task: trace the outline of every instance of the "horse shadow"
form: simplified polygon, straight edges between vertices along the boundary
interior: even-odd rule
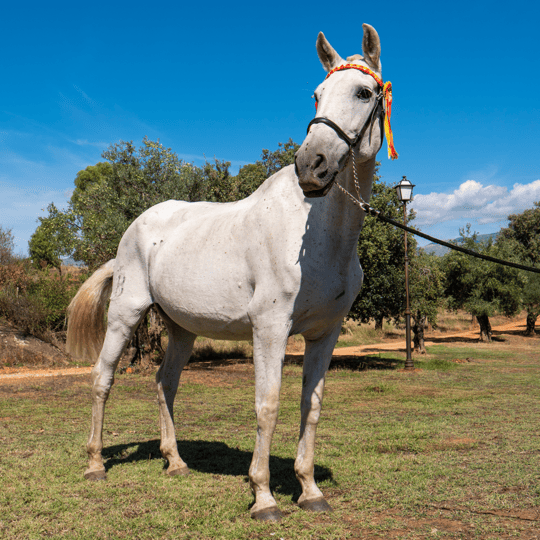
[[[179,453],[192,471],[216,475],[244,476],[246,483],[248,482],[247,474],[251,463],[252,453],[237,448],[233,448],[222,442],[199,440],[183,440],[177,441]],[[105,447],[102,452],[106,471],[123,464],[154,460],[163,460],[165,470],[167,465],[160,452],[160,441],[156,439],[143,442],[133,442]],[[294,474],[294,458],[283,458],[271,455],[270,460],[271,477],[270,488],[274,492],[290,496],[296,502],[301,494],[301,487]],[[315,465],[314,475],[317,482],[328,481],[335,484],[331,470],[323,466]]]
[[[383,370],[393,370],[401,368],[404,364],[404,360],[399,358],[385,358],[380,356],[375,356],[379,351],[379,349],[373,349],[373,353],[360,355],[333,355],[328,371],[339,369],[346,369],[350,371]],[[303,365],[303,355],[293,354],[286,354],[284,364],[287,365]]]
[[[357,356],[353,355],[341,356],[333,356],[329,369],[329,370],[338,369],[345,369],[351,371],[384,370],[395,370],[403,367],[405,362],[401,359],[393,357],[389,358],[381,357],[380,355],[376,356],[373,354],[371,355],[363,355]]]

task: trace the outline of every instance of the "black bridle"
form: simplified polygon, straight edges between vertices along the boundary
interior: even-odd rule
[[[313,124],[324,124],[333,129],[336,133],[349,147],[349,154],[352,160],[354,183],[358,198],[364,202],[361,196],[357,170],[356,169],[356,164],[355,147],[363,137],[368,126],[370,126],[369,141],[371,144],[371,137],[374,120],[379,116],[381,120],[380,128],[381,130],[380,137],[382,146],[383,138],[383,129],[385,110],[383,103],[384,96],[381,90],[375,99],[375,103],[370,113],[359,132],[354,138],[350,138],[335,122],[325,117],[316,117],[311,120],[307,128],[307,134]],[[350,198],[355,202],[358,200],[352,195],[342,186],[336,182],[335,185]],[[335,180],[335,176],[331,183],[333,185]],[[345,168],[346,162],[343,166]]]
[[[381,120],[381,145],[383,138],[384,108],[383,103],[383,95],[380,91],[376,98],[375,104],[370,114],[359,132],[354,139],[349,137],[335,122],[325,117],[316,117],[311,120],[307,128],[307,133],[309,133],[310,128],[312,125],[322,123],[333,129],[339,137],[347,143],[351,152],[353,149],[362,138],[368,126],[371,126],[369,137],[369,142],[371,142],[371,134],[374,122],[374,119],[380,116]]]

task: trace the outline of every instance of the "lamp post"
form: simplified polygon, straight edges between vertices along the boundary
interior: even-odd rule
[[[409,293],[408,268],[407,233],[407,230],[404,231],[405,275],[406,303],[405,317],[406,321],[406,356],[405,369],[408,370],[414,369],[414,365],[411,354],[411,336],[410,332],[411,328],[410,322],[411,310],[410,312]],[[412,200],[412,191],[415,186],[404,176],[403,177],[399,184],[395,186],[395,187],[399,201],[403,203],[404,215],[404,225],[406,225],[407,219],[407,213],[406,209],[407,203]]]

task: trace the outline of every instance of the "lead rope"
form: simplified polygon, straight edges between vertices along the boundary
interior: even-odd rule
[[[360,194],[359,185],[356,167],[354,150],[351,146],[351,156],[353,160],[353,172],[354,182],[358,198],[353,195],[337,182],[335,184],[353,203],[362,209],[365,213],[374,217],[379,220],[389,224],[420,237],[453,250],[461,252],[467,255],[506,266],[526,271],[540,274],[540,268],[538,268],[502,260],[491,256],[481,254],[465,248],[441,240],[414,229],[387,217],[379,211],[370,206],[369,203],[365,202]]]

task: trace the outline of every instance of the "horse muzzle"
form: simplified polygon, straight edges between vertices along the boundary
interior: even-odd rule
[[[311,198],[325,196],[330,190],[334,182],[339,171],[337,165],[330,164],[328,159],[324,153],[318,153],[313,156],[305,150],[303,144],[295,156],[295,171],[298,178],[299,184],[305,196]]]

